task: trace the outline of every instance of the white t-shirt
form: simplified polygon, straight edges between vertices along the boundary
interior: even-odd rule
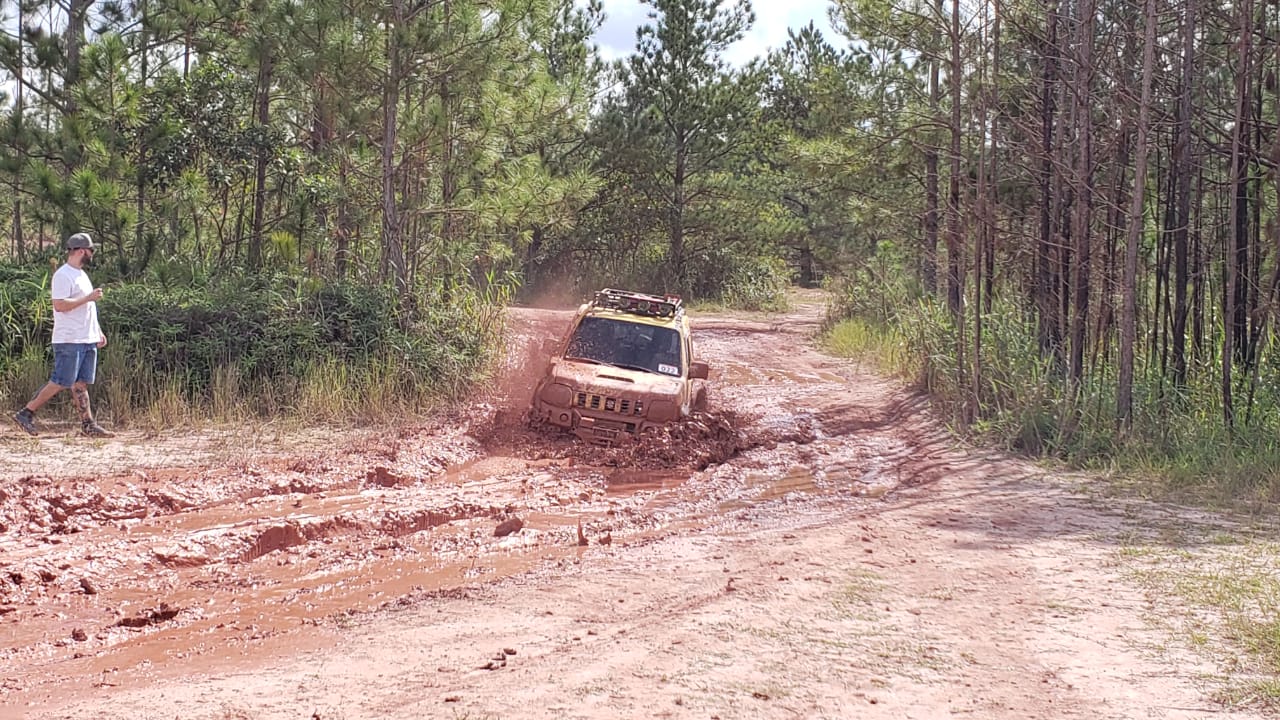
[[[59,312],[55,310],[53,315],[54,323],[52,335],[52,343],[57,344],[65,343],[96,344],[102,339],[102,333],[97,319],[96,302],[89,301],[68,312]],[[54,274],[51,283],[51,295],[54,300],[74,300],[88,295],[95,290],[86,272],[64,263]]]

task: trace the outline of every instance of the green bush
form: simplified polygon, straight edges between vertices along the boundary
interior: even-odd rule
[[[417,320],[403,329],[396,300],[388,288],[347,283],[330,284],[284,276],[240,278],[187,287],[123,284],[109,288],[99,305],[100,320],[111,342],[101,358],[102,372],[95,393],[98,409],[133,419],[163,405],[161,416],[222,416],[242,404],[261,414],[315,410],[326,396],[332,403],[331,415],[382,411],[373,403],[392,403],[402,407],[418,407],[436,397],[456,392],[475,380],[501,330],[500,306],[508,297],[501,283],[483,290],[465,286],[426,288],[416,298]],[[47,288],[28,277],[26,283],[5,283],[0,298],[1,319],[13,329],[5,334],[0,378],[9,405],[28,395],[47,377],[48,359],[39,369],[35,343],[46,356],[49,330]]]
[[[786,289],[791,283],[791,273],[785,261],[774,257],[757,257],[744,259],[734,266],[724,283],[720,298],[730,307],[745,310],[781,311],[786,309]]]
[[[52,310],[48,298],[49,273],[38,268],[22,268],[0,265],[0,378],[5,377],[11,370],[14,363],[31,349],[47,346]]]

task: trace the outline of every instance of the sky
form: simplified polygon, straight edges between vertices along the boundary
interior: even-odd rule
[[[754,57],[763,57],[768,49],[782,46],[787,41],[787,28],[799,28],[813,21],[830,43],[838,47],[842,44],[836,38],[827,17],[830,0],[753,0],[752,5],[756,15],[756,22],[744,38],[729,49],[726,59],[732,64],[741,66]],[[651,8],[636,0],[603,0],[605,19],[595,38],[603,59],[610,60],[631,54],[635,48],[635,30],[648,22],[647,14]]]

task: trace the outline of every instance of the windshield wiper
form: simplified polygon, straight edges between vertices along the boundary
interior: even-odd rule
[[[629,364],[613,363],[592,358],[573,356],[565,356],[564,359],[568,361],[575,361],[601,365],[619,369],[624,369],[651,373],[655,373],[654,370],[641,366]]]
[[[655,371],[649,368],[641,366],[636,365],[624,364],[617,364],[612,366],[624,369],[626,369],[650,373],[654,373]]]
[[[603,365],[611,367],[621,367],[608,362],[591,358],[575,356],[565,356],[564,360],[570,361],[583,362],[594,364]]]

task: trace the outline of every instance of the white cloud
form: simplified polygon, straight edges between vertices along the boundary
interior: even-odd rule
[[[832,44],[839,45],[826,15],[831,0],[758,0],[752,4],[756,15],[756,22],[746,36],[727,50],[726,58],[731,64],[742,65],[756,57],[763,57],[769,49],[780,47],[786,43],[788,28],[799,29],[812,21]],[[653,9],[637,0],[604,0],[605,21],[595,38],[604,59],[609,60],[627,56],[635,50],[635,29],[649,21],[647,15]]]

